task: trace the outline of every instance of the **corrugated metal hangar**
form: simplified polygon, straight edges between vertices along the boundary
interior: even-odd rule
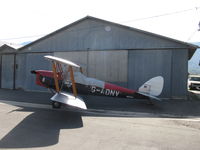
[[[6,62],[3,55],[1,58],[1,62],[5,62],[10,66],[16,66],[7,70],[8,77],[4,79],[4,64],[1,68],[1,88],[32,90],[47,90],[34,84],[35,76],[30,73],[31,70],[42,69],[46,70],[51,69],[51,63],[43,58],[44,55],[52,55],[68,59],[82,66],[84,70],[84,74],[90,77],[94,77],[106,81],[118,84],[133,89],[137,89],[145,82],[151,78],[157,76],[163,76],[165,81],[164,88],[161,97],[164,98],[186,98],[187,94],[188,63],[188,59],[192,56],[195,51],[197,46],[155,34],[147,32],[130,27],[88,16],[39,39],[19,49],[18,50],[17,54],[13,54],[7,55]],[[11,84],[4,85],[5,80],[11,82]]]
[[[0,48],[0,84],[1,88],[10,89],[11,86],[13,90],[13,87],[15,87],[15,81],[14,83],[15,79],[16,75],[15,76],[16,71],[16,67],[13,67],[17,65],[15,64],[16,60],[15,62],[16,54],[16,50],[13,46],[12,48],[9,44],[3,44]]]

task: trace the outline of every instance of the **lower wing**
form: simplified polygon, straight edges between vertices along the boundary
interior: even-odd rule
[[[74,107],[82,109],[87,109],[86,105],[84,101],[81,97],[76,97],[73,95],[69,93],[61,92],[57,93],[51,98],[52,101],[57,102],[68,105]]]

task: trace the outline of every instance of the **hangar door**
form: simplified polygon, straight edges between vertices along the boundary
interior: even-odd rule
[[[2,55],[2,68],[1,72],[2,70],[1,75],[1,88],[9,89],[13,89],[14,87],[14,54],[8,54],[6,55]]]
[[[38,91],[38,90],[42,91],[46,91],[48,89],[39,86],[35,84],[35,75],[30,73],[31,70],[51,70],[52,68],[51,69],[51,64],[48,60],[43,57],[46,55],[53,55],[50,53],[32,53],[31,55],[31,53],[26,55],[26,76],[27,74],[26,79],[26,89],[34,90]]]
[[[128,51],[126,50],[117,50],[119,51],[111,50],[105,50],[103,51],[85,51],[65,52],[54,52],[54,56],[55,56],[70,60],[83,67],[83,72],[85,75],[105,81],[113,82],[118,83],[126,83],[127,81],[127,63]]]
[[[102,80],[115,83],[126,83],[127,81],[127,63],[128,51],[126,50],[107,50],[103,51],[89,51],[88,58],[88,76],[96,78]]]
[[[171,71],[172,55],[172,51],[170,50],[131,50],[133,51],[129,51],[129,63],[128,83],[128,87],[132,89],[136,89],[136,90],[147,81],[152,78],[156,76],[163,76],[164,80],[164,88],[161,97],[166,98],[172,97],[171,96]]]

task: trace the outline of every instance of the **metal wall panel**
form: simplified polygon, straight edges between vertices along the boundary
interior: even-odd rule
[[[13,82],[14,76],[14,54],[10,54],[8,55],[2,55],[2,73],[1,84],[1,88],[9,89],[13,89],[14,81]]]
[[[186,98],[187,94],[187,88],[188,70],[188,60],[187,62],[188,56],[188,50],[184,49],[186,50],[177,50],[172,52],[173,56],[172,65],[172,78],[171,83],[172,81],[172,88],[171,86],[172,92],[172,96],[175,98]]]
[[[147,81],[152,78],[156,76],[163,76],[164,78],[164,88],[161,97],[170,97],[171,95],[171,67],[172,51],[170,50],[142,50],[144,51],[138,50],[134,50],[136,51],[129,51],[128,74],[128,87],[132,89],[136,89],[136,90]]]
[[[88,74],[91,78],[92,77],[102,80],[112,82],[127,82],[127,64],[128,50],[116,51],[112,50],[114,51],[89,51],[88,60]]]
[[[68,52],[55,52],[54,54],[55,56],[70,60],[82,66],[83,68],[84,74],[90,77],[96,78],[102,80],[112,82],[118,82],[122,83],[127,82],[127,63],[128,51],[126,50],[120,51],[116,51],[112,50],[114,51],[96,51]]]
[[[16,57],[16,87],[14,88],[19,89],[26,89],[25,86],[26,76],[30,74],[26,74],[26,54],[17,54]]]
[[[51,63],[43,57],[46,55],[50,55],[50,53],[46,54],[48,53],[28,53],[30,54],[26,54],[26,68],[25,72],[26,76],[25,81],[25,86],[26,90],[35,90],[46,91],[47,89],[42,87],[35,84],[35,76],[36,78],[35,74],[31,74],[30,71],[33,70],[51,70]]]
[[[86,20],[62,30],[62,32],[58,32],[55,34],[43,40],[39,41],[33,45],[22,50],[22,52],[51,52],[58,51],[56,52],[65,51],[71,51],[75,50],[82,51],[89,50],[122,49],[142,49],[175,48],[186,47],[185,45],[169,40],[156,36],[128,28],[112,24],[105,22],[94,20]]]

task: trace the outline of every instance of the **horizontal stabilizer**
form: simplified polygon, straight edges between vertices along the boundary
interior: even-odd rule
[[[148,97],[152,100],[163,101],[159,98],[145,93],[139,92],[138,92],[140,94]]]
[[[87,109],[86,105],[82,98],[78,97],[74,97],[72,94],[61,92],[62,93],[57,93],[50,99],[53,101],[59,102],[70,106],[75,107],[82,109]]]

